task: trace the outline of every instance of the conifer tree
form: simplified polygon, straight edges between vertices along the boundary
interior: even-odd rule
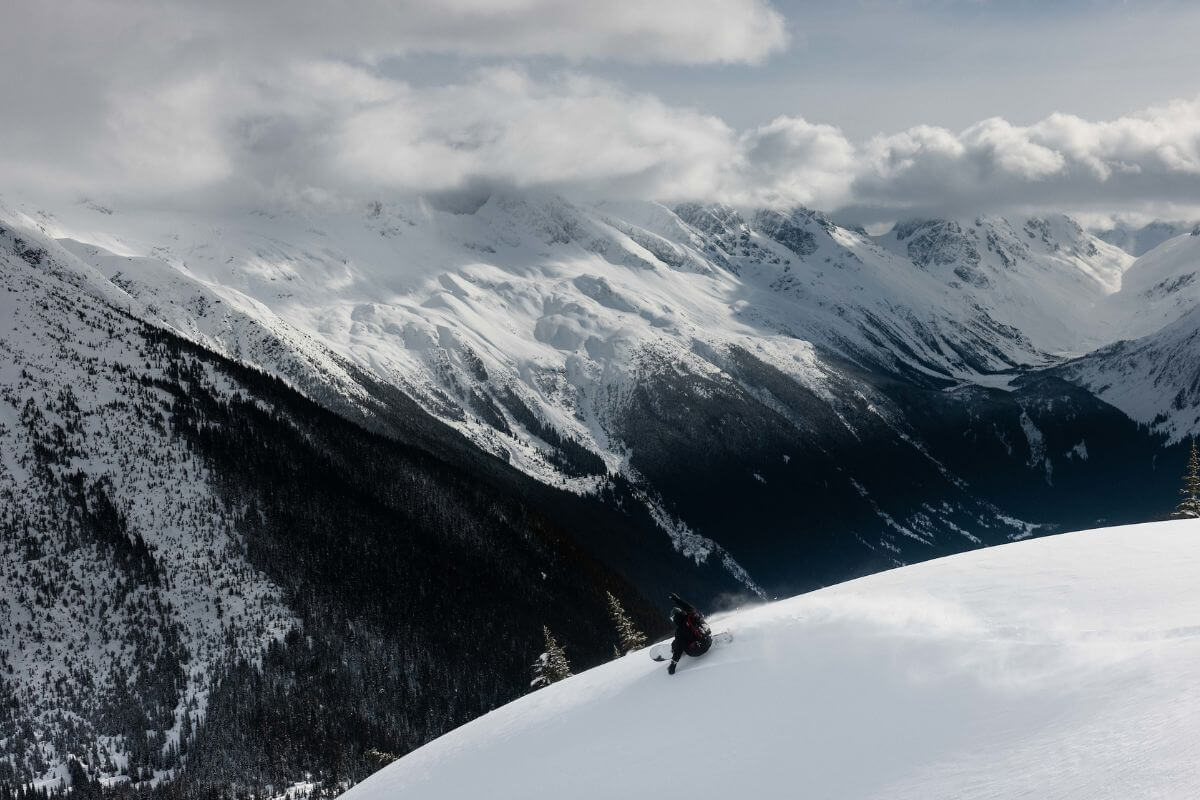
[[[543,626],[546,651],[541,654],[532,666],[533,674],[533,679],[530,684],[533,689],[538,689],[571,676],[572,672],[564,650],[557,642],[548,628]]]
[[[1178,518],[1200,518],[1200,454],[1198,454],[1196,442],[1193,437],[1188,467],[1181,492],[1184,498],[1177,507],[1171,517]]]
[[[617,633],[620,653],[627,653],[644,647],[646,643],[646,635],[640,631],[629,617],[617,597],[610,592],[606,592],[609,604],[609,612]]]

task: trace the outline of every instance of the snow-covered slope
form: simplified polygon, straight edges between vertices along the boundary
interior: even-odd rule
[[[944,284],[960,292],[964,306],[980,311],[1027,338],[1040,352],[1054,354],[1081,353],[1111,340],[1111,320],[1096,312],[1096,305],[1121,288],[1123,275],[1133,260],[1127,254],[1087,233],[1076,221],[1064,215],[1009,220],[1001,217],[982,217],[966,223],[947,220],[918,220],[901,223],[876,240],[884,247],[907,258]]]
[[[1080,532],[988,549],[887,572],[722,618],[714,626],[734,631],[734,644],[683,664],[674,678],[640,651],[540,690],[446,735],[392,764],[342,796],[347,800],[567,797],[579,798],[794,797],[891,800],[941,798],[1180,798],[1200,795],[1200,765],[1194,753],[1200,726],[1200,553],[1200,521],[1183,521]]]
[[[1158,331],[1200,304],[1200,225],[1194,231],[1179,235],[1165,241],[1133,262],[1125,273],[1120,292],[1109,297],[1103,310],[1112,321],[1121,325],[1120,339],[1135,339]]]
[[[1125,222],[1120,222],[1110,227],[1094,231],[1097,238],[1116,246],[1136,257],[1143,255],[1171,238],[1187,233],[1196,227],[1195,223],[1176,221],[1156,220],[1139,227]]]
[[[1192,232],[1174,236],[1137,259],[1126,272],[1121,292],[1106,299],[1103,307],[1110,318],[1121,321],[1120,341],[1057,368],[1055,372],[1088,389],[1126,413],[1131,418],[1166,434],[1174,442],[1200,432],[1200,225]]]
[[[1097,396],[1125,412],[1128,416],[1175,441],[1194,436],[1200,429],[1200,308],[1194,308],[1179,319],[1153,334],[1134,340],[1120,342],[1063,365],[1054,372],[1093,391]]]
[[[91,771],[116,780],[123,765],[140,774],[177,769],[187,729],[215,708],[224,721],[209,764],[241,758],[229,774],[261,785],[295,777],[359,709],[331,715],[267,775],[255,765],[290,735],[292,719],[274,715],[276,739],[239,740],[255,678],[248,667],[216,696],[206,686],[232,659],[270,647],[271,679],[295,692],[281,708],[300,716],[329,703],[333,688],[294,680],[301,638],[270,646],[300,618],[339,691],[388,675],[397,697],[409,697],[406,669],[426,670],[417,703],[457,698],[434,715],[383,714],[389,745],[402,750],[509,697],[543,623],[597,600],[593,574],[655,594],[667,582],[712,595],[733,590],[778,596],[867,572],[1069,527],[1144,518],[1171,506],[1179,453],[1085,390],[1037,369],[1127,335],[1179,335],[1157,364],[1188,365],[1189,241],[1171,241],[1135,262],[1065,218],[907,222],[880,238],[839,227],[808,209],[740,211],[719,205],[573,204],[553,196],[498,194],[454,211],[419,201],[311,214],[288,211],[200,216],[170,212],[127,214],[90,203],[55,211],[1,209],[0,516],[6,562],[0,604],[0,703],[22,703],[19,738],[0,725],[0,740],[23,777],[52,775],[69,752],[99,747]],[[453,617],[458,608],[430,563],[453,562],[466,585],[497,579],[524,623],[483,655],[422,630],[426,605],[396,629],[368,618],[369,635],[342,639],[342,606],[325,606],[294,587],[337,583],[341,598],[358,595],[351,573],[416,540],[390,535],[407,513],[423,549],[370,574],[385,588],[419,585]],[[478,677],[443,668],[450,656],[504,659],[509,666]],[[362,775],[374,722],[330,770]],[[1166,279],[1179,283],[1158,302],[1123,300],[1134,286],[1153,292]],[[359,544],[372,554],[325,574],[315,570]],[[464,513],[486,535],[455,551]],[[126,681],[136,653],[156,653],[155,666]],[[339,648],[380,642],[370,653],[342,661]],[[494,544],[517,542],[521,547],[499,568]],[[362,513],[352,537],[342,537],[341,520]],[[64,729],[72,733],[52,749],[37,744]],[[267,557],[309,546],[307,559]],[[1145,382],[1140,355],[1126,383]],[[296,393],[242,364],[283,379]]]

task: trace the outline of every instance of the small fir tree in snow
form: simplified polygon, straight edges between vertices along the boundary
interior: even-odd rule
[[[646,636],[640,631],[629,617],[617,597],[610,592],[606,592],[609,604],[609,612],[616,630],[619,644],[618,653],[627,653],[644,647],[646,643]]]
[[[1184,476],[1184,483],[1181,493],[1184,497],[1172,515],[1175,518],[1200,518],[1200,454],[1198,454],[1196,442],[1193,438],[1187,471]]]
[[[538,689],[571,676],[572,672],[564,650],[557,642],[548,628],[543,626],[546,651],[541,654],[532,666],[533,674],[533,679],[530,684],[533,689]]]
[[[366,756],[382,765],[386,765],[398,760],[400,756],[396,754],[383,751],[375,747],[373,747],[366,751]]]

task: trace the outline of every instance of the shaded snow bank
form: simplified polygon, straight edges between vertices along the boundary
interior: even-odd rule
[[[734,630],[734,644],[685,663],[674,678],[640,651],[518,700],[419,749],[350,790],[345,799],[571,796],[577,798],[786,797],[841,798],[1200,797],[1200,590],[1200,522],[1186,521],[1087,531],[986,549],[887,572],[728,616],[713,627]]]

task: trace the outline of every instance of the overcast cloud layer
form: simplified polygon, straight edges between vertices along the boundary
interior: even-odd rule
[[[923,126],[853,142],[835,128],[792,113],[741,131],[712,114],[669,104],[650,94],[587,74],[594,62],[761,64],[803,32],[761,0],[623,0],[603,5],[543,0],[462,0],[436,4],[354,0],[332,15],[323,4],[274,0],[253,3],[72,0],[21,5],[5,14],[0,55],[0,192],[7,188],[66,197],[84,195],[132,203],[320,201],[439,191],[482,184],[553,189],[571,196],[718,200],[747,205],[810,205],[866,223],[906,216],[1035,210],[1187,216],[1200,206],[1200,98],[1184,99],[1105,121],[1057,113],[1026,127],[991,117],[959,131]],[[479,62],[449,82],[408,82],[379,67],[390,56],[420,57],[420,53],[453,53]],[[553,69],[528,70],[530,58],[558,62]]]

